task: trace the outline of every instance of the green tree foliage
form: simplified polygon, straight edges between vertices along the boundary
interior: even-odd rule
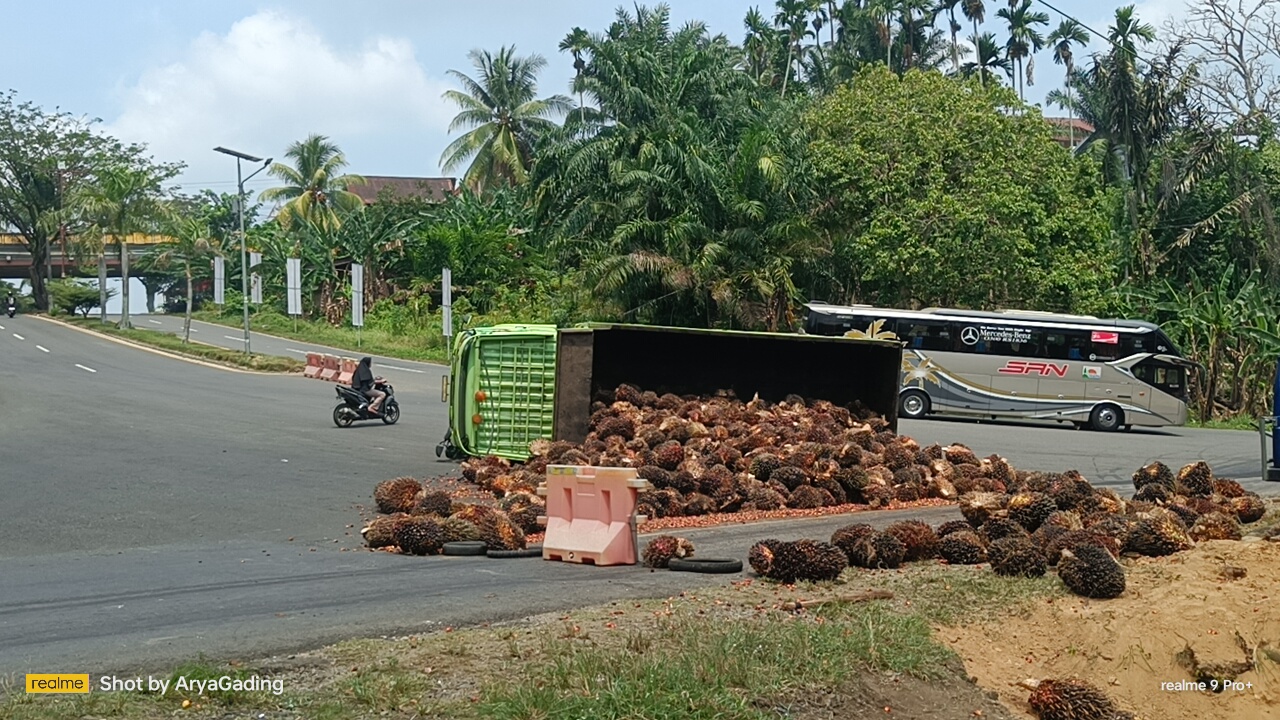
[[[495,56],[484,50],[473,50],[469,55],[476,72],[475,78],[451,69],[450,74],[462,84],[464,90],[447,90],[443,97],[461,108],[449,127],[451,132],[461,129],[469,130],[445,148],[441,163],[447,173],[468,164],[463,183],[477,192],[499,185],[516,185],[525,182],[531,162],[532,147],[539,135],[555,127],[549,117],[566,112],[572,108],[571,100],[561,95],[537,99],[537,75],[547,64],[540,55],[516,56],[514,47],[502,47]],[[581,51],[583,37],[571,34],[564,49]]]
[[[937,305],[979,308],[1018,307],[1083,311],[1097,306],[1111,279],[1106,201],[1084,167],[1052,140],[1049,128],[1034,112],[1008,113],[1018,100],[1008,90],[954,82],[936,73],[912,72],[900,77],[874,67],[861,73],[852,84],[819,103],[806,118],[819,185],[826,189],[824,224],[835,236],[836,264],[847,283],[836,287],[840,299],[897,305]]]
[[[19,101],[15,92],[0,93],[0,223],[15,230],[32,259],[30,281],[37,307],[48,308],[44,271],[54,239],[58,238],[67,219],[69,200],[73,194],[85,192],[94,182],[99,169],[140,163],[146,150],[141,146],[124,144],[94,130],[97,120],[75,116],[58,110],[47,111],[29,102]]]
[[[304,140],[291,144],[284,154],[295,164],[273,163],[267,172],[286,184],[262,192],[261,197],[263,201],[284,203],[275,217],[287,228],[295,223],[308,224],[327,232],[334,230],[341,224],[341,214],[363,207],[363,202],[359,196],[347,189],[352,185],[364,183],[364,179],[357,175],[340,173],[347,163],[342,151],[325,136],[312,134]]]
[[[69,314],[80,313],[86,317],[93,308],[98,307],[102,297],[109,299],[116,295],[116,290],[109,289],[100,296],[100,290],[96,287],[90,286],[71,280],[56,280],[47,285],[49,296],[52,301],[52,307],[57,310]]]

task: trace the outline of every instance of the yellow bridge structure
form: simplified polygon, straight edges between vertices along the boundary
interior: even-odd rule
[[[20,235],[16,233],[0,233],[0,278],[15,279],[31,277],[31,257]],[[65,242],[57,236],[51,238],[49,264],[44,274],[55,276],[73,276],[96,275],[96,267],[86,270],[76,261],[76,253],[69,251],[77,242],[73,236],[68,236]],[[129,246],[131,259],[145,255],[152,247],[171,241],[169,235],[134,233],[125,236],[124,240]],[[108,250],[107,257],[108,275],[119,276],[119,258]],[[116,245],[116,237],[108,235],[104,239],[108,249]]]

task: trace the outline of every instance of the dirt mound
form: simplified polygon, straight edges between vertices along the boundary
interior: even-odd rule
[[[1002,618],[994,623],[941,629],[939,637],[961,655],[968,671],[983,686],[997,691],[1005,705],[1030,717],[1026,691],[1014,684],[1029,678],[1077,676],[1104,688],[1121,706],[1145,718],[1181,719],[1230,718],[1237,720],[1280,718],[1280,543],[1255,539],[1246,542],[1212,541],[1171,557],[1123,560],[1129,580],[1126,592],[1119,599],[1099,601],[1065,597],[1039,603],[1021,617]],[[1193,683],[1192,662],[1201,669],[1203,678],[1235,675],[1233,683],[1225,691],[1186,689],[1169,683]]]

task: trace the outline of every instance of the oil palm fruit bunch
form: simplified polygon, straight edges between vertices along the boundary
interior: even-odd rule
[[[766,577],[771,577],[772,566],[776,551],[784,542],[776,539],[766,539],[753,544],[748,553],[748,563],[757,574]]]
[[[1063,552],[1067,550],[1073,550],[1086,546],[1100,547],[1114,556],[1118,556],[1122,548],[1121,543],[1116,539],[1107,535],[1090,530],[1070,530],[1057,535],[1048,541],[1042,548],[1049,565],[1057,565]]]
[[[1097,599],[1107,599],[1116,598],[1124,592],[1126,586],[1124,570],[1116,560],[1105,548],[1089,545],[1083,545],[1071,550],[1063,550],[1057,568],[1059,577],[1067,588],[1077,595]]]
[[[378,548],[395,546],[395,529],[398,524],[410,517],[407,513],[395,513],[389,515],[376,518],[361,530],[361,534],[365,541],[367,546],[371,548]]]
[[[853,551],[853,547],[863,538],[875,532],[874,528],[868,524],[859,523],[844,526],[833,532],[830,542],[845,551],[847,556]]]
[[[1241,523],[1252,523],[1262,519],[1266,513],[1266,505],[1256,493],[1247,493],[1240,497],[1230,498],[1228,502],[1230,507],[1236,514]]]
[[[931,559],[937,556],[939,538],[931,527],[923,521],[909,520],[894,523],[885,528],[885,532],[897,538],[903,544],[905,553],[902,562],[910,562]]]
[[[661,535],[648,542],[643,551],[642,556],[644,565],[651,568],[666,568],[671,559],[688,557],[693,555],[694,549],[693,545],[688,539],[669,535]]]
[[[1033,688],[1028,703],[1039,720],[1132,720],[1132,714],[1122,710],[1100,689],[1080,679],[1067,678],[1063,679],[1047,679],[1031,684]]]
[[[1015,494],[1008,499],[1007,508],[1009,517],[1020,524],[1029,532],[1034,532],[1051,514],[1059,509],[1058,505],[1048,493],[1025,492]]]
[[[406,554],[419,555],[431,555],[439,553],[442,549],[444,541],[444,532],[436,521],[427,515],[412,516],[397,523],[394,529],[395,544]]]
[[[874,531],[864,535],[845,552],[848,564],[869,569],[892,569],[900,566],[906,554],[906,548],[896,536],[890,533]]]
[[[1213,474],[1208,464],[1202,461],[1197,461],[1181,468],[1177,473],[1175,487],[1180,494],[1191,496],[1207,496],[1213,493]]]
[[[443,518],[452,514],[453,500],[447,492],[436,490],[432,490],[424,488],[415,493],[412,514],[437,516]]]
[[[453,516],[440,520],[439,524],[444,535],[444,542],[477,541],[481,540],[481,532],[475,524],[467,520]]]
[[[1047,562],[1043,552],[1027,537],[1015,537],[1001,538],[990,544],[987,551],[988,558],[994,572],[999,575],[1008,576],[1037,577],[1043,576],[1047,569]]]
[[[1193,544],[1182,521],[1171,511],[1148,513],[1148,517],[1139,520],[1125,537],[1123,548],[1126,552],[1132,552],[1151,557],[1159,557],[1190,549]]]
[[[408,477],[400,477],[379,483],[375,488],[373,497],[378,507],[379,512],[387,514],[400,512],[409,513],[414,509],[415,497],[422,487],[418,481]]]
[[[1241,540],[1242,534],[1237,517],[1233,514],[1227,514],[1223,512],[1211,512],[1200,516],[1188,531],[1190,538],[1196,542],[1211,540]]]
[[[966,565],[979,564],[986,561],[986,550],[979,536],[971,531],[961,531],[948,534],[942,537],[939,542],[939,555],[950,564],[959,565]]]
[[[1141,491],[1146,485],[1155,484],[1162,486],[1171,493],[1175,488],[1175,477],[1171,469],[1161,461],[1154,461],[1135,471],[1132,478],[1135,490]]]

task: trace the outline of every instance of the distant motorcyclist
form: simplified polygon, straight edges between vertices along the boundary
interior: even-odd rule
[[[16,299],[12,293],[9,293],[7,300],[7,312],[9,317],[13,317],[16,311]]]
[[[372,401],[367,406],[367,411],[371,414],[378,414],[381,402],[386,396],[386,392],[376,388],[376,383],[383,381],[380,376],[376,377],[372,374],[370,357],[365,357],[360,360],[352,378],[352,388],[360,392]],[[362,406],[363,411],[366,406]]]

